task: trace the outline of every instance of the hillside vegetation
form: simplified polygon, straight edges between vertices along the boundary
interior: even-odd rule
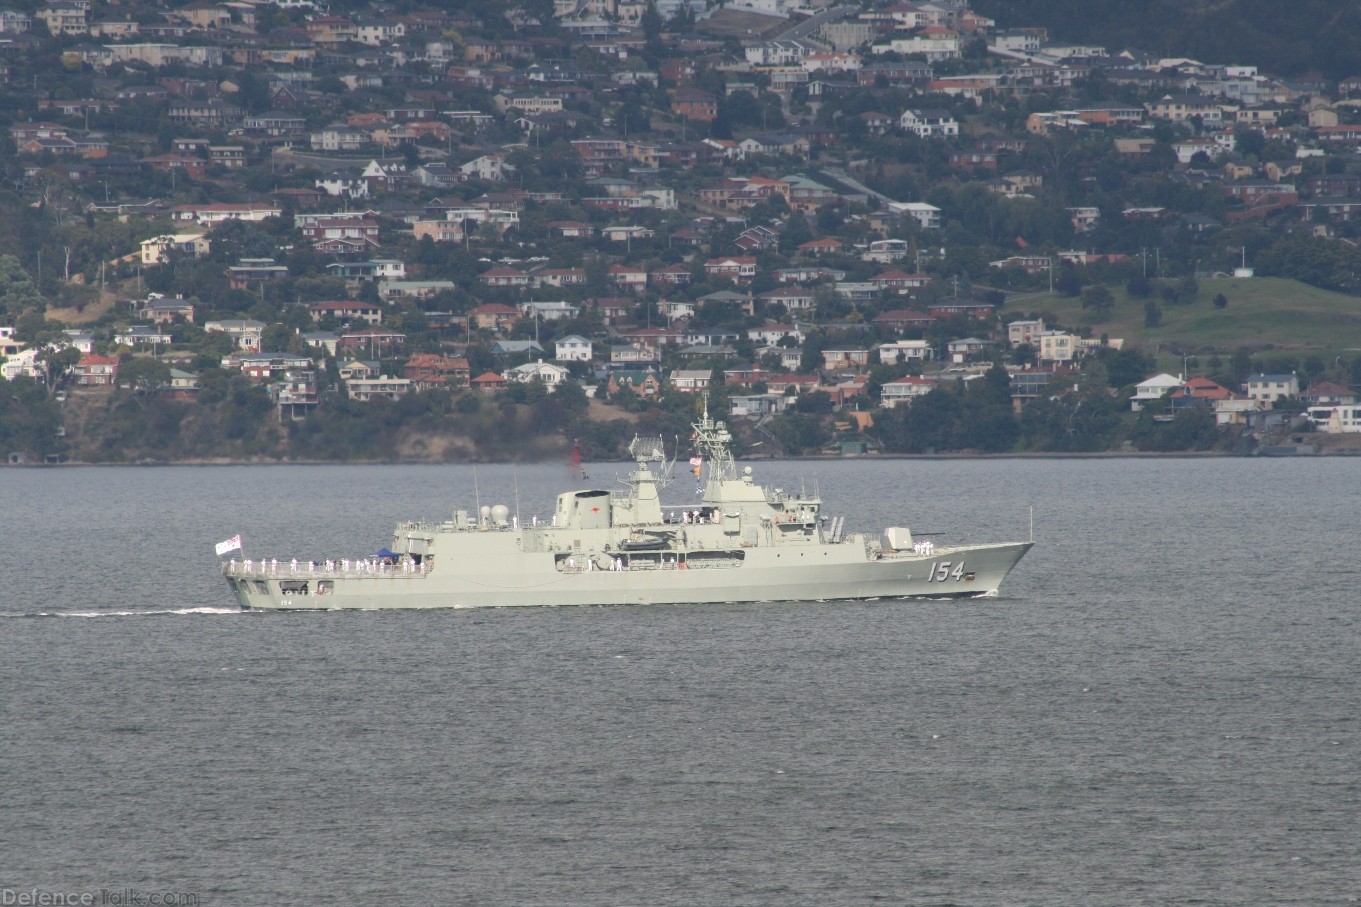
[[[1082,298],[1044,295],[1011,302],[1011,310],[1047,315],[1046,320],[1073,326],[1090,326],[1094,336],[1108,334],[1150,349],[1158,345],[1174,345],[1193,351],[1209,347],[1222,351],[1270,346],[1321,351],[1361,350],[1361,302],[1354,297],[1279,278],[1201,279],[1193,302],[1169,302],[1154,294],[1151,298],[1161,309],[1161,323],[1153,328],[1145,324],[1147,299],[1131,297],[1123,286],[1109,286],[1115,301],[1106,320],[1098,321],[1093,310],[1083,308]],[[1229,302],[1225,308],[1215,308],[1213,298],[1221,293]]]
[[[973,5],[979,11],[995,18],[1001,27],[1043,25],[1057,40],[1105,45],[1115,52],[1132,47],[1164,57],[1188,56],[1212,62],[1254,65],[1282,75],[1319,74],[1330,80],[1340,80],[1361,73],[1361,46],[1354,38],[1361,30],[1361,4],[1334,0],[1298,0],[1292,3],[1258,0],[1110,0],[1095,3],[1078,0],[978,0]]]

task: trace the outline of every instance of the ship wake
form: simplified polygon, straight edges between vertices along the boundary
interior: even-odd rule
[[[243,609],[227,607],[209,607],[208,606],[167,609],[112,610],[46,611],[20,612],[0,612],[0,618],[93,618],[180,615],[221,615],[246,613]]]

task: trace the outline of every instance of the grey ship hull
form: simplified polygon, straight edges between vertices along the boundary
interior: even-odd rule
[[[222,570],[240,606],[251,609],[385,609],[713,603],[916,597],[962,597],[995,594],[1006,575],[1031,547],[1030,541],[945,547],[913,541],[907,527],[890,527],[881,540],[859,533],[842,538],[843,519],[824,516],[818,495],[792,494],[755,484],[750,466],[737,471],[726,426],[710,417],[706,412],[694,425],[697,456],[691,460],[697,479],[705,462],[709,473],[698,505],[664,505],[659,494],[670,478],[654,475],[649,463],[665,461],[662,438],[635,438],[630,448],[637,462],[624,491],[585,489],[559,493],[551,520],[523,527],[505,505],[481,506],[475,514],[460,510],[443,523],[401,522],[382,558],[315,562],[231,561]]]
[[[514,567],[490,550],[467,556],[465,564],[435,562],[428,572],[406,572],[379,567],[363,573],[338,565],[328,571],[325,565],[300,569],[270,562],[241,565],[227,571],[237,602],[246,609],[404,609],[587,605],[685,604],[728,602],[774,602],[834,599],[971,597],[994,594],[1009,571],[1032,546],[1029,542],[938,548],[928,555],[868,550],[861,536],[853,536],[844,542],[779,551],[750,549],[739,564],[697,559],[698,552],[663,553],[655,558],[628,557],[627,569],[608,569],[611,559],[599,561],[601,568],[560,571],[552,554],[506,553]]]

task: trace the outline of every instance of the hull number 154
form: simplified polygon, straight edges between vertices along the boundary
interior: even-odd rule
[[[956,564],[948,562],[937,562],[928,577],[928,582],[942,583],[952,579],[959,582],[965,578],[965,564],[962,560]]]

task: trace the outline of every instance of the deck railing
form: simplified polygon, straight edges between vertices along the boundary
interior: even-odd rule
[[[341,559],[321,561],[282,561],[275,559],[255,560],[247,559],[226,561],[222,566],[222,575],[234,578],[265,579],[303,579],[341,577],[348,578],[379,577],[410,577],[427,575],[433,570],[428,559],[418,564],[408,560],[388,563],[375,559]]]

